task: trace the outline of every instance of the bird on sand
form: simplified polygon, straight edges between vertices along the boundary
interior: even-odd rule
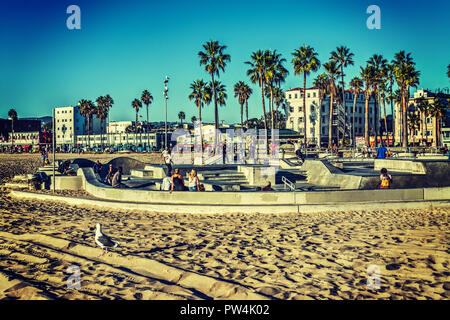
[[[102,225],[99,223],[96,224],[95,240],[96,244],[102,248],[103,252],[99,257],[104,255],[107,251],[107,248],[117,247],[119,246],[119,242],[113,240],[109,237],[102,233]]]

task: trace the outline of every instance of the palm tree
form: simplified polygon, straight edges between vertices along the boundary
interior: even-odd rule
[[[13,139],[14,131],[14,121],[17,120],[18,116],[16,110],[12,108],[8,111],[8,116],[11,120],[12,130],[11,141],[11,145],[13,148],[14,144],[14,137]]]
[[[394,144],[395,136],[395,130],[396,130],[395,126],[394,115],[395,115],[394,110],[393,88],[393,86],[395,79],[394,70],[394,66],[392,63],[388,63],[390,64],[387,64],[387,71],[386,78],[389,83],[389,90],[386,95],[386,102],[390,103],[391,108],[392,122],[392,138]]]
[[[274,89],[277,84],[278,88],[284,81],[289,72],[282,64],[287,61],[283,58],[281,58],[281,54],[278,54],[275,49],[274,52],[268,51],[267,64],[267,69],[266,78],[267,88],[269,95],[270,102],[272,138],[273,138],[274,120],[274,111],[273,107],[274,99]]]
[[[200,51],[198,55],[200,59],[200,65],[205,65],[205,70],[210,74],[212,87],[211,88],[214,103],[215,111],[215,128],[218,129],[219,127],[218,104],[217,99],[217,91],[215,85],[215,76],[220,77],[220,71],[224,72],[227,62],[231,61],[230,55],[224,53],[224,51],[227,47],[223,45],[220,45],[218,41],[213,41],[211,40],[203,45],[204,51]],[[217,143],[217,134],[215,138],[215,143]]]
[[[95,106],[91,100],[87,100],[83,99],[78,102],[78,107],[79,105],[81,115],[86,119],[87,119],[88,127],[87,131],[88,135],[88,148],[90,148],[90,140],[91,124],[91,120],[92,116],[95,112]]]
[[[108,93],[105,97],[104,95],[103,104],[107,110],[107,114],[108,118],[109,119],[109,110],[111,109],[113,104],[114,104],[114,100],[112,98]],[[108,142],[110,145],[110,141],[108,136]],[[108,120],[108,121],[109,124],[109,120]]]
[[[249,85],[245,84],[244,89],[245,108],[246,118],[246,125],[248,122],[248,100],[252,94],[253,92],[253,91]],[[247,124],[247,128],[248,130],[248,126]]]
[[[326,73],[322,73],[315,78],[313,82],[313,86],[318,89],[318,101],[319,99],[318,108],[318,115],[320,119],[320,117],[322,106],[323,101],[327,95],[328,93],[328,79]],[[319,140],[319,144],[320,146],[320,142]]]
[[[414,134],[416,129],[420,128],[420,122],[421,124],[420,117],[414,110],[410,110],[407,115],[408,127],[410,131],[410,134],[413,138],[413,145],[414,143]]]
[[[440,143],[440,119],[444,117],[445,117],[446,113],[447,107],[444,102],[441,98],[435,98],[432,105],[431,110],[431,114],[436,120],[436,147],[439,147]]]
[[[334,98],[337,94],[336,80],[340,75],[339,66],[337,62],[333,60],[331,60],[326,63],[323,66],[327,75],[327,90],[330,95],[330,104],[329,127],[329,132],[328,147],[331,148],[332,146],[333,138],[332,134],[333,130],[332,131],[333,123],[333,108]]]
[[[194,124],[197,120],[197,117],[196,116],[192,116],[191,118],[191,122]]]
[[[386,135],[387,140],[389,141],[388,130],[387,124],[386,105],[385,107],[386,96],[388,93],[388,85],[386,81],[382,81],[379,85],[378,87],[378,91],[380,98],[381,103],[383,104],[384,122],[385,127]],[[381,131],[381,135],[383,134]]]
[[[378,87],[385,79],[387,72],[387,60],[381,55],[375,54],[366,62],[370,65],[374,67],[375,73],[374,78],[372,84],[372,88],[373,88],[372,92],[374,100],[374,124],[375,142],[376,146],[378,142],[378,116],[379,104],[377,107],[377,104],[379,93]]]
[[[403,132],[402,137],[403,135],[402,147],[408,147],[407,121],[406,117],[407,101],[409,98],[408,92],[410,87],[414,87],[418,85],[420,72],[415,69],[414,65],[415,65],[409,52],[407,55],[404,51],[399,51],[395,56],[393,61],[394,69],[394,73],[397,84],[401,91],[402,99],[402,109],[403,119],[402,124]]]
[[[428,100],[424,98],[425,99],[421,99],[418,104],[418,108],[421,113],[423,119],[422,134],[422,142],[424,139],[424,133],[426,130],[426,120],[431,113],[432,107],[432,106]]]
[[[365,86],[364,92],[365,94],[365,128],[364,132],[365,140],[365,146],[370,146],[369,127],[369,100],[372,94],[372,88],[373,88],[372,84],[375,79],[376,73],[375,69],[372,65],[368,65],[364,68],[360,67],[361,70],[360,77],[363,82]]]
[[[266,79],[268,66],[269,51],[267,49],[264,53],[261,49],[257,51],[252,53],[251,57],[251,61],[244,62],[250,66],[250,69],[247,70],[247,74],[250,78],[251,82],[255,84],[258,83],[261,89],[262,106],[263,110],[264,122],[264,127],[266,134],[267,138],[267,123],[265,105],[264,92],[264,88],[266,83]]]
[[[341,83],[343,103],[344,115],[344,132],[343,141],[345,140],[346,128],[346,113],[347,115],[346,106],[345,91],[344,72],[344,68],[354,64],[353,58],[354,54],[350,52],[350,49],[344,46],[339,46],[336,50],[331,52],[331,59],[332,59],[339,63],[339,66],[341,74]]]
[[[138,114],[139,110],[142,106],[142,104],[140,100],[138,99],[134,99],[132,102],[132,107],[136,112],[135,132],[135,145],[137,149],[137,143],[136,139],[137,137],[138,119]]]
[[[282,106],[284,114],[285,112],[286,114],[286,103],[285,94],[283,90],[277,87],[275,87],[273,91],[273,95],[274,103],[276,107],[276,112],[279,116],[279,107]],[[280,118],[278,117],[276,117],[276,128],[277,126],[279,130],[280,128],[280,122],[279,124]]]
[[[181,121],[181,126],[183,125],[183,121],[185,118],[185,113],[182,111],[181,111],[178,113],[178,117]]]
[[[190,85],[190,89],[193,91],[189,94],[189,99],[194,101],[195,105],[198,107],[199,111],[199,116],[198,120],[200,125],[200,145],[202,145],[202,117],[201,110],[204,104],[204,103],[209,104],[211,100],[211,92],[209,86],[202,80],[197,79]]]
[[[236,97],[238,98],[238,102],[240,105],[240,111],[241,123],[241,127],[243,127],[243,107],[245,103],[245,88],[246,84],[242,81],[238,81],[234,86],[234,97]]]
[[[214,87],[215,88],[217,101],[218,106],[225,106],[226,104],[227,95],[226,90],[226,86],[219,81],[215,80],[214,83],[209,82],[208,87],[210,88],[210,92],[212,92],[212,88]]]
[[[354,149],[356,145],[355,126],[355,120],[356,106],[356,102],[357,98],[362,91],[363,82],[360,78],[356,77],[354,77],[350,82],[350,84],[351,90],[354,96],[353,107],[352,128],[352,141],[353,147]]]
[[[318,58],[318,53],[316,53],[312,47],[305,45],[299,48],[301,49],[297,49],[291,54],[295,57],[291,60],[294,68],[294,75],[303,75],[303,103],[304,125],[304,142],[307,143],[307,128],[306,121],[307,123],[306,114],[306,79],[308,75],[312,72],[316,72],[320,67],[320,62]]]
[[[96,117],[100,120],[100,132],[101,146],[103,152],[103,120],[107,118],[108,116],[108,108],[106,98],[107,97],[101,96],[96,99],[96,101],[97,105],[95,109],[95,113]]]
[[[144,90],[142,93],[141,98],[142,104],[143,102],[146,106],[146,127],[147,139],[147,143],[148,147],[150,145],[148,131],[149,121],[148,106],[152,103],[153,99],[153,97],[151,93],[147,90]]]

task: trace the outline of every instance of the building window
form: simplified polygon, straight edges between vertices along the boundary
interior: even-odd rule
[[[295,93],[294,98],[297,99],[297,94],[296,95]]]
[[[313,92],[313,97],[316,97],[316,92]]]
[[[290,95],[289,93],[288,98],[291,99],[291,94]]]
[[[309,94],[308,92],[307,97],[310,98],[310,93]]]
[[[294,108],[292,107],[290,107],[290,111],[291,113],[294,112]]]
[[[301,106],[299,107],[298,108],[298,112],[302,112],[303,110]]]

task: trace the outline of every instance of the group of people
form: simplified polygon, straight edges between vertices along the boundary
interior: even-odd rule
[[[185,186],[184,178],[180,173],[179,168],[175,168],[173,174],[169,171],[168,171],[166,176],[163,180],[161,184],[161,191],[169,191],[170,194],[174,191],[189,191],[194,192],[205,191],[204,185],[200,183],[196,170],[192,169],[188,176],[188,186]]]
[[[126,185],[122,183],[122,179],[123,169],[124,168],[120,167],[116,170],[111,163],[110,165],[109,163],[108,171],[103,181],[106,184],[110,185],[115,188],[122,188],[126,187]],[[97,160],[93,167],[94,173],[101,175],[100,174],[101,170],[103,169],[103,165],[101,164],[99,160]]]

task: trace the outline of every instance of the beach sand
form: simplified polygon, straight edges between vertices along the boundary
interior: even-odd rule
[[[168,214],[149,212],[106,210],[69,206],[61,203],[14,199],[5,191],[0,191],[0,299],[284,299],[450,299],[449,208],[438,208],[426,210],[405,210],[377,211],[375,207],[362,211],[297,214],[240,214],[198,215],[194,213]],[[98,257],[102,250],[94,244],[94,227],[97,222],[102,223],[104,233],[121,243],[104,256]],[[20,171],[8,160],[10,156],[0,155],[0,169],[5,180],[14,172]],[[69,288],[67,283],[73,283],[76,266],[80,271],[80,288]],[[20,162],[35,161],[24,156],[15,164],[24,167]],[[368,288],[367,281],[375,278],[375,288]]]

